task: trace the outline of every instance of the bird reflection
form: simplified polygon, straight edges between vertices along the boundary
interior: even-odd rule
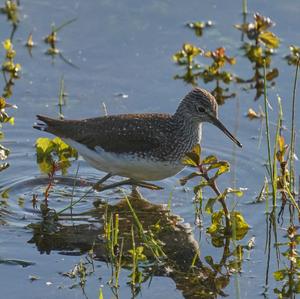
[[[151,203],[142,197],[138,190],[133,189],[128,199],[144,230],[151,231],[155,227],[160,226],[155,233],[155,237],[161,245],[165,256],[162,263],[155,264],[155,257],[146,245],[144,251],[150,266],[141,268],[145,277],[158,276],[168,276],[175,282],[177,289],[181,291],[185,298],[215,298],[219,295],[224,295],[222,290],[229,284],[229,274],[221,274],[220,268],[216,269],[204,265],[200,259],[200,249],[189,226],[185,225],[180,217],[173,214],[163,206]],[[62,254],[69,255],[82,255],[93,248],[94,260],[111,263],[105,238],[105,220],[118,214],[119,239],[123,239],[123,248],[122,267],[129,268],[130,264],[126,255],[132,248],[132,227],[135,223],[135,218],[125,197],[116,204],[112,205],[100,202],[96,203],[94,208],[87,212],[77,215],[73,214],[68,225],[66,215],[60,216],[64,219],[55,220],[55,217],[45,217],[42,222],[31,224],[33,236],[28,242],[35,244],[39,252],[50,254],[51,251],[58,251]],[[136,246],[145,245],[138,231],[134,229]]]

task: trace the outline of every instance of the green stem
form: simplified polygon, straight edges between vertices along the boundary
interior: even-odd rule
[[[290,184],[289,189],[291,193],[295,194],[295,175],[294,168],[295,148],[295,116],[296,108],[295,110],[296,96],[297,82],[299,66],[300,62],[300,56],[297,61],[296,69],[295,74],[293,90],[292,107],[292,128],[291,133],[290,160],[290,180]]]
[[[264,73],[263,71],[264,79],[264,101],[265,117],[266,127],[267,139],[268,159],[268,171],[270,175],[271,179],[272,187],[274,187],[273,176],[273,172],[271,159],[271,155],[270,136],[269,124],[268,107],[267,91],[266,68],[266,62],[264,59]],[[273,190],[273,209],[276,205],[276,194],[274,194],[274,188],[272,188]]]
[[[243,0],[242,7],[242,12],[245,16],[248,12],[247,7],[247,0]]]

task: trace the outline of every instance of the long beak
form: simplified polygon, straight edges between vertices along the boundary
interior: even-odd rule
[[[215,116],[211,116],[211,122],[221,130],[236,144],[240,147],[242,147],[242,144],[229,132],[226,128]]]

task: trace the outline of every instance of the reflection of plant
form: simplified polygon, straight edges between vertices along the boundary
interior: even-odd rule
[[[297,65],[298,62],[299,64],[300,54],[300,47],[299,47],[292,45],[288,48],[290,49],[290,54],[286,56],[285,57],[285,58],[287,61],[289,65]]]
[[[76,281],[70,287],[70,289],[77,287],[79,285],[82,290],[82,291],[86,298],[85,289],[88,276],[92,275],[95,271],[93,257],[93,247],[87,254],[85,260],[81,259],[79,263],[75,265],[74,266],[71,270],[67,272],[61,273],[62,275]]]
[[[288,247],[286,251],[281,254],[285,257],[290,264],[285,266],[285,267],[274,272],[273,275],[276,281],[282,281],[283,285],[281,289],[277,288],[274,289],[274,293],[278,295],[280,299],[281,298],[294,298],[295,294],[300,294],[300,257],[298,253],[297,247],[300,243],[300,236],[297,232],[297,228],[291,223],[287,231],[288,242],[280,243],[279,245]]]
[[[280,42],[278,37],[274,33],[268,30],[274,25],[270,18],[263,16],[258,13],[254,13],[254,21],[251,23],[246,23],[235,25],[235,27],[243,32],[248,38],[249,42],[244,42],[242,49],[245,55],[250,62],[254,64],[253,68],[255,72],[253,77],[249,79],[238,78],[238,83],[251,83],[250,88],[255,88],[256,92],[255,101],[263,94],[263,75],[262,71],[264,66],[264,62],[265,60],[267,69],[269,69],[272,61],[272,56],[274,49],[278,47]],[[267,72],[267,80],[271,81],[278,76],[279,72],[277,68],[273,68]]]
[[[139,268],[140,263],[148,261],[146,255],[142,252],[144,252],[144,247],[142,246],[136,246],[133,225],[131,229],[132,241],[132,249],[128,250],[128,252],[130,255],[132,259],[132,268],[130,276],[129,274],[130,280],[130,284],[132,291],[133,294],[136,295],[140,292],[141,286],[140,287],[141,284],[144,280],[143,273]]]

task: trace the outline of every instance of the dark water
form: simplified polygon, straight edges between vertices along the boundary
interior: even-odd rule
[[[105,103],[109,114],[140,112],[174,112],[180,99],[192,88],[181,81],[171,79],[181,70],[171,60],[172,55],[179,50],[184,42],[192,42],[205,49],[214,49],[222,45],[227,49],[228,55],[236,57],[238,64],[231,69],[241,77],[251,77],[252,67],[239,50],[241,33],[232,26],[242,22],[241,1],[98,1],[21,1],[20,22],[14,37],[14,44],[17,54],[15,60],[22,65],[22,76],[15,84],[10,102],[17,105],[18,109],[12,112],[15,118],[15,126],[4,125],[5,138],[1,143],[12,150],[9,159],[10,167],[0,174],[0,189],[9,195],[1,201],[0,271],[1,298],[85,298],[80,287],[70,288],[75,282],[61,274],[73,268],[95,243],[95,272],[87,278],[85,291],[88,298],[98,298],[100,285],[103,290],[104,298],[113,298],[111,289],[107,283],[111,276],[110,266],[106,263],[100,236],[103,232],[103,208],[101,204],[96,208],[93,201],[108,202],[110,208],[122,213],[122,193],[110,192],[103,194],[92,194],[75,208],[74,215],[67,214],[56,224],[43,223],[41,215],[31,204],[33,194],[38,195],[38,200],[42,200],[47,181],[39,172],[36,162],[34,143],[36,138],[47,135],[32,129],[36,114],[58,115],[57,101],[60,81],[63,75],[68,96],[63,112],[66,118],[82,118],[103,115],[102,103]],[[209,125],[204,125],[202,145],[206,154],[213,154],[232,163],[232,172],[220,181],[220,187],[235,186],[247,188],[244,197],[238,201],[236,209],[240,210],[251,227],[243,243],[255,236],[256,246],[242,264],[242,273],[237,276],[232,276],[222,291],[232,298],[260,298],[265,280],[266,256],[264,252],[266,224],[264,204],[250,205],[261,189],[265,175],[264,163],[267,156],[265,137],[259,142],[261,122],[248,120],[244,115],[250,107],[256,110],[263,105],[263,99],[253,102],[254,91],[244,92],[240,86],[233,84],[232,89],[238,95],[220,108],[220,117],[243,144],[243,150],[235,148],[221,132]],[[159,215],[168,223],[169,219],[160,204],[167,204],[171,194],[171,214],[180,216],[182,220],[176,219],[176,229],[164,237],[170,252],[183,252],[182,256],[174,254],[172,258],[178,270],[176,275],[158,271],[154,273],[149,287],[149,280],[143,284],[139,298],[198,298],[192,290],[202,284],[198,281],[192,286],[179,273],[188,273],[184,259],[191,262],[195,252],[200,248],[200,258],[210,255],[217,260],[222,257],[222,248],[213,247],[204,229],[200,242],[199,229],[195,228],[192,183],[184,191],[177,180],[191,171],[187,169],[176,176],[158,183],[165,188],[161,191],[141,191],[150,202],[138,208]],[[257,11],[271,17],[277,24],[273,31],[281,38],[282,44],[272,62],[281,71],[275,86],[269,90],[269,99],[274,109],[270,113],[271,122],[275,123],[277,115],[277,93],[282,98],[285,118],[284,124],[290,129],[292,89],[295,68],[287,65],[283,58],[288,52],[288,46],[300,41],[300,1],[271,1],[249,1],[249,13]],[[88,187],[76,186],[73,193],[73,179],[58,178],[50,197],[51,207],[58,210],[66,206],[72,193],[78,199]],[[42,40],[49,32],[52,24],[59,25],[73,18],[78,19],[60,31],[58,46],[65,57],[79,68],[74,68],[58,57],[51,58],[45,54],[47,47]],[[188,21],[213,19],[217,26],[206,31],[200,40],[184,24]],[[79,177],[86,180],[96,180],[101,174],[80,160],[69,169],[69,175],[74,176],[79,162]],[[120,298],[131,298],[131,291],[128,285],[130,270],[125,267],[120,274]],[[10,37],[11,25],[3,14],[0,18],[0,41]],[[32,58],[24,46],[30,31],[37,46],[32,51]],[[145,212],[145,225],[155,225],[153,217]],[[270,277],[270,298],[274,297],[273,289],[277,283]],[[37,281],[30,282],[29,275],[40,277]],[[276,262],[271,262],[271,272],[276,270]],[[204,221],[204,227],[210,224],[208,216]],[[300,120],[296,117],[296,127],[300,128]],[[228,204],[233,207],[237,199]],[[192,277],[186,274],[187,279],[191,282]],[[122,93],[129,97],[115,96]],[[202,86],[210,90],[211,85]],[[298,155],[299,145],[298,141],[296,149]],[[299,171],[299,161],[295,167]],[[271,130],[276,131],[273,124]]]

